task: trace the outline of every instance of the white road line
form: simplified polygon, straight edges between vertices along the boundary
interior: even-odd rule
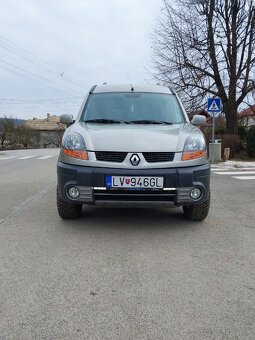
[[[36,158],[36,159],[45,160],[43,159],[48,159],[54,157],[54,155],[49,155],[47,156],[41,156]]]
[[[17,158],[17,159],[22,160],[27,159],[34,158],[34,156],[25,156],[21,157]]]
[[[18,156],[8,156],[6,157],[0,157],[0,161],[1,160],[11,159],[14,158]]]
[[[255,176],[255,171],[234,171],[230,172],[214,172],[214,174],[223,175],[252,175],[254,174]]]
[[[247,171],[248,170],[252,171],[254,170],[255,172],[255,167],[251,167],[247,168],[212,168],[211,170],[212,172],[216,172],[221,171],[219,172],[230,171],[245,171],[243,170]]]
[[[255,179],[255,176],[233,176],[232,178],[243,180],[250,180]]]

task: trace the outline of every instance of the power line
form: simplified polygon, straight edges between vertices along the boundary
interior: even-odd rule
[[[70,79],[73,76],[71,76],[59,69],[54,66],[51,65],[40,58],[29,52],[24,49],[16,44],[12,42],[8,39],[0,35],[0,47],[1,47],[18,56],[24,60],[25,60],[31,63],[45,71],[50,73],[59,78],[60,75],[61,79],[74,85],[75,86],[80,88],[84,90],[83,84],[79,83],[79,84]],[[69,79],[66,79],[66,75],[67,75]]]
[[[11,63],[5,61],[1,59],[0,58],[0,62],[4,63],[5,64],[10,66],[27,73],[33,76],[38,77],[38,78],[50,83],[53,84],[58,87],[60,86],[70,91],[76,92],[78,94],[77,90],[67,88],[66,86],[59,84],[51,80],[49,80],[43,77],[32,72],[26,70]],[[9,70],[10,72],[10,69]],[[31,81],[31,78],[30,79]]]
[[[59,69],[58,69],[54,66],[53,66],[48,63],[44,61],[40,58],[36,56],[30,52],[29,52],[24,49],[3,36],[1,35],[0,34],[0,39],[3,40],[4,40],[5,44],[10,45],[11,45],[15,46],[15,48],[21,51],[26,54],[30,55],[33,58],[41,62],[49,67],[55,71],[55,72],[60,73],[63,71]]]
[[[4,103],[35,103],[46,102],[44,103],[51,102],[70,102],[79,101],[83,99],[83,96],[77,96],[75,97],[69,97],[51,98],[42,98],[28,99],[24,99],[6,98],[0,98],[0,103],[1,101]]]
[[[23,106],[36,105],[41,106],[39,105],[49,106],[65,105],[79,105],[82,103],[82,99],[78,100],[79,99],[73,100],[66,100],[60,101],[62,100],[56,101],[26,101],[4,101],[0,99],[0,105],[9,106]]]
[[[33,79],[19,72],[8,68],[1,65],[0,64],[0,68],[1,68],[7,71],[18,75],[22,77],[23,78],[27,79],[34,82],[36,80],[34,79]],[[57,90],[66,94],[69,93],[70,95],[70,91],[67,91],[63,89],[58,88],[53,85],[49,85],[56,90]],[[44,87],[45,87],[45,84],[43,84],[39,82],[37,82],[37,85]]]
[[[54,71],[50,70],[36,62],[31,59],[31,60],[18,52],[19,51],[14,51],[10,48],[9,48],[8,44],[7,46],[5,45],[0,41],[0,47],[1,47],[20,57],[24,60],[28,61],[33,64],[50,73],[56,75],[56,72],[57,71]],[[57,73],[59,76],[59,72],[57,72]]]
[[[0,43],[0,47],[2,47],[14,54],[18,56],[24,60],[29,62],[38,67],[44,71],[45,71],[55,76],[60,80],[60,79],[65,81],[79,88],[84,90],[84,88],[79,85],[78,85],[72,81],[67,79],[63,77],[61,77],[61,74],[63,74],[63,72],[61,73],[56,73],[56,71],[53,71],[49,69],[30,59],[17,52],[13,51],[7,47],[3,46],[1,42]]]
[[[47,62],[28,51],[1,35],[0,36],[0,40],[2,40],[2,44],[4,44],[15,51],[23,54],[24,57],[24,54],[27,59],[28,57],[30,62],[31,58],[33,60],[42,64],[43,64],[51,69],[54,73],[56,76],[56,74],[61,76],[64,74],[68,76],[69,78],[73,78],[73,77],[62,70],[51,65]],[[84,86],[80,81],[78,86],[84,89]],[[65,79],[65,80],[67,79],[63,78],[61,79]]]

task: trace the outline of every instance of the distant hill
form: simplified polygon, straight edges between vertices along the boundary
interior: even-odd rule
[[[13,120],[15,124],[15,125],[19,125],[23,124],[26,120],[22,119],[16,119],[18,118],[14,119]]]
[[[8,118],[11,119],[14,123],[15,125],[19,125],[23,124],[26,120],[22,119],[14,118]],[[0,119],[3,119],[5,117],[0,117]]]

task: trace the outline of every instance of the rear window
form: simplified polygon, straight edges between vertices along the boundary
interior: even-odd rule
[[[163,121],[171,123],[183,123],[183,115],[179,104],[175,96],[170,94],[146,93],[96,93],[90,95],[83,111],[81,119],[83,121],[97,119],[107,119],[127,121],[144,120],[148,120]]]

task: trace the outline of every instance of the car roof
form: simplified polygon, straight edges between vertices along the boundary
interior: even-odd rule
[[[156,93],[169,94],[173,94],[173,92],[169,87],[158,85],[128,85],[130,84],[122,85],[112,85],[105,84],[101,85],[98,85],[93,87],[91,90],[92,93],[97,93],[118,92],[132,92],[137,93],[135,92]]]

